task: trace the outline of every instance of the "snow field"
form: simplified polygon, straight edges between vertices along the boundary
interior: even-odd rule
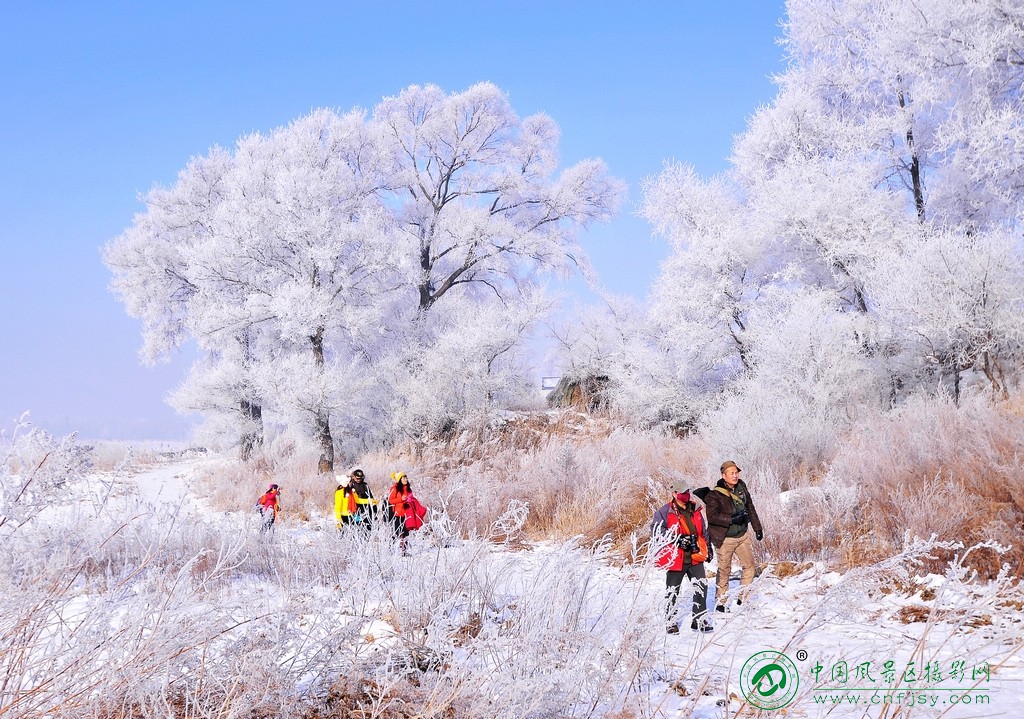
[[[887,561],[839,575],[816,564],[783,580],[763,573],[749,602],[727,615],[715,614],[716,631],[703,636],[688,632],[665,635],[662,599],[665,576],[639,557],[623,564],[606,544],[575,539],[528,544],[526,550],[511,551],[528,514],[515,504],[484,534],[462,535],[437,522],[432,531],[413,535],[407,558],[382,531],[365,536],[287,520],[268,538],[248,512],[214,512],[199,503],[177,501],[202,462],[155,467],[133,478],[139,497],[125,493],[96,512],[56,512],[4,539],[11,562],[0,597],[0,710],[8,716],[314,716],[341,716],[356,708],[371,717],[441,716],[496,717],[569,716],[718,717],[741,706],[738,671],[749,656],[760,650],[807,651],[792,715],[864,716],[861,706],[819,706],[807,665],[886,660],[950,663],[957,656],[991,664],[992,710],[1013,715],[1024,707],[1020,586],[1007,576],[976,584],[959,564],[919,582],[919,563],[935,546],[922,543]],[[914,707],[918,716],[973,716],[974,707]],[[901,622],[901,612],[924,606],[923,621]]]

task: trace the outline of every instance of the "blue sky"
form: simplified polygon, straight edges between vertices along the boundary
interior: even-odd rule
[[[642,181],[671,159],[691,162],[704,175],[724,171],[731,142],[754,110],[775,96],[770,76],[784,68],[777,40],[784,7],[774,0],[718,3],[677,0],[673,2],[293,2],[14,2],[0,3],[0,323],[0,429],[9,430],[22,411],[31,410],[33,422],[59,434],[74,430],[89,438],[183,438],[191,422],[166,406],[163,396],[179,382],[192,358],[187,351],[169,364],[146,368],[138,363],[139,326],[106,289],[110,276],[100,260],[100,247],[130,224],[141,192],[172,181],[188,159],[218,144],[231,147],[241,134],[277,127],[316,107],[367,108],[411,84],[435,83],[451,92],[488,79],[503,89],[520,116],[545,111],[561,126],[563,164],[598,155],[631,187],[619,218],[582,238],[605,287],[616,293],[644,297],[666,249],[633,214]],[[594,301],[579,281],[567,286],[585,302]]]

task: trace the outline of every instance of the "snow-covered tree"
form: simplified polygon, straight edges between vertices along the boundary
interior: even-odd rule
[[[963,382],[987,384],[996,398],[1009,396],[1021,372],[1024,333],[1017,318],[1024,314],[1024,182],[1024,105],[1024,6],[992,0],[908,4],[890,0],[790,0],[783,44],[790,62],[773,103],[758,110],[735,142],[729,172],[705,180],[684,164],[671,164],[645,184],[641,213],[672,248],[653,289],[645,328],[604,359],[610,375],[621,369],[635,380],[611,384],[619,405],[656,407],[674,423],[699,421],[725,450],[725,437],[745,437],[769,454],[821,458],[829,453],[828,437],[859,417],[858,407],[886,406],[918,391],[961,392]],[[642,368],[628,358],[647,357]]]
[[[519,119],[503,93],[491,83],[480,83],[461,93],[446,94],[436,86],[411,86],[395,97],[386,98],[374,111],[374,121],[382,130],[394,164],[391,178],[397,223],[416,248],[418,307],[426,311],[456,287],[473,296],[487,295],[506,300],[534,284],[538,271],[570,272],[589,267],[585,254],[575,240],[575,230],[592,222],[610,219],[623,191],[623,184],[609,175],[602,160],[585,160],[557,174],[559,130],[553,120],[542,113]]]
[[[557,174],[558,127],[544,115],[518,119],[501,91],[486,83],[449,96],[435,86],[412,87],[382,102],[371,115],[319,110],[273,132],[242,137],[233,153],[217,149],[187,165],[172,188],[153,190],[144,198],[148,209],[104,253],[130,314],[144,318],[145,357],[164,354],[191,336],[207,354],[175,397],[177,406],[236,418],[243,455],[259,442],[257,432],[268,410],[283,424],[305,426],[320,448],[320,472],[333,470],[336,422],[363,436],[428,432],[507,396],[522,381],[524,366],[519,350],[532,325],[549,307],[538,282],[540,272],[567,273],[588,264],[575,238],[578,228],[610,217],[623,189],[599,160],[586,160]]]

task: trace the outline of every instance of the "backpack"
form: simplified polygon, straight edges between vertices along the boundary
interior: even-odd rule
[[[406,500],[409,504],[409,508],[405,516],[405,527],[409,530],[414,530],[423,526],[425,517],[427,510],[414,496],[409,495]]]

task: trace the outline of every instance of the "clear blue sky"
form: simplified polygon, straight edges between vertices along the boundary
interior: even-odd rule
[[[190,423],[165,405],[163,396],[179,382],[192,358],[187,353],[166,365],[148,368],[139,364],[140,327],[107,290],[110,275],[100,261],[100,247],[130,224],[142,207],[137,196],[156,184],[170,184],[189,158],[217,144],[229,147],[244,133],[275,128],[316,107],[365,108],[411,84],[435,83],[452,92],[487,79],[505,90],[520,116],[544,110],[561,126],[563,164],[598,155],[630,186],[630,197],[618,219],[583,238],[605,286],[617,293],[644,297],[666,251],[634,213],[642,178],[657,173],[668,158],[691,162],[705,175],[724,171],[733,136],[743,130],[748,115],[775,95],[769,76],[784,69],[777,39],[784,7],[778,0],[639,2],[292,2],[12,2],[0,3],[0,413],[0,429],[10,430],[14,418],[29,409],[35,423],[59,434],[76,429],[86,438],[184,438]],[[580,282],[569,287],[590,302]]]

